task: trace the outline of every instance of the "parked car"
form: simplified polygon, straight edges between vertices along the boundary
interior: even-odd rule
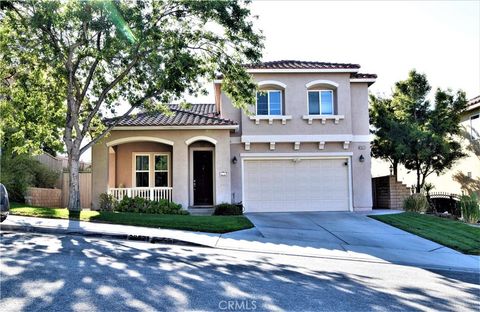
[[[0,222],[2,222],[7,218],[9,211],[9,207],[10,207],[7,189],[6,189],[4,185],[0,183]]]

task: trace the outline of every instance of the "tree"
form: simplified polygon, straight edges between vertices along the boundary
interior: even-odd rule
[[[480,161],[480,140],[477,138],[480,138],[480,134],[474,129],[467,129],[463,127],[459,136],[467,142],[467,150],[473,153]],[[458,171],[453,175],[453,179],[458,182],[461,186],[463,190],[469,193],[480,193],[480,178],[474,178],[467,175],[460,171]]]
[[[3,94],[0,98],[0,141],[3,154],[35,154],[43,152],[47,152],[53,155],[63,150],[62,133],[65,110],[63,101],[64,95],[64,86],[50,76],[49,69],[40,66],[32,59],[28,62],[18,64],[14,67],[9,66],[10,53],[7,42],[0,32],[0,51],[5,51],[0,61],[0,94]],[[52,90],[51,96],[46,96],[44,89]]]
[[[377,97],[373,95],[370,95],[370,124],[372,127],[371,131],[375,136],[372,145],[372,156],[378,158],[386,160],[390,162],[393,169],[393,174],[397,176],[399,163],[400,163],[405,152],[405,148],[403,138],[405,137],[403,124],[396,118],[394,109],[391,99]]]
[[[415,171],[417,180],[416,187],[417,194],[423,188],[426,178],[433,173],[439,174],[450,168],[456,160],[464,156],[460,147],[460,143],[455,140],[455,136],[460,133],[460,114],[466,105],[465,93],[461,91],[454,92],[436,89],[433,108],[428,98],[431,88],[425,75],[412,70],[406,80],[397,82],[394,88],[392,99],[383,99],[371,98],[372,106],[371,110],[374,129],[372,131],[376,136],[372,148],[374,155],[402,164],[408,169]]]
[[[115,121],[106,125],[101,122],[105,116],[124,117],[138,110],[165,110],[165,103],[181,99],[186,92],[194,95],[206,92],[200,81],[205,77],[212,79],[219,73],[223,75],[223,90],[230,96],[237,107],[245,108],[254,101],[255,84],[242,65],[247,62],[256,62],[261,58],[262,36],[253,29],[251,13],[244,2],[232,1],[155,1],[151,0],[123,1],[31,1],[2,2],[3,16],[0,28],[10,48],[9,67],[28,62],[33,58],[41,67],[48,68],[49,77],[63,86],[62,101],[65,107],[63,139],[68,157],[70,176],[69,210],[80,211],[79,188],[79,156],[106,135],[116,125]],[[48,98],[59,95],[57,91],[44,88],[43,93]]]

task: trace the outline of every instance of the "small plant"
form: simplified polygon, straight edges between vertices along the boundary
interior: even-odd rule
[[[242,215],[243,213],[243,206],[240,204],[236,204],[222,203],[220,204],[215,206],[214,215]]]
[[[182,209],[182,205],[162,199],[158,201],[152,201],[139,197],[132,198],[128,197],[124,197],[115,207],[115,211],[124,212],[146,213],[153,214],[165,214],[188,215],[188,211]]]
[[[426,212],[429,206],[426,196],[422,194],[418,193],[410,195],[406,198],[405,199],[403,203],[403,207],[405,211],[409,211],[421,213]]]
[[[117,204],[117,200],[115,199],[113,195],[105,193],[101,193],[99,197],[100,210],[103,211],[114,211]]]
[[[462,217],[465,222],[476,224],[479,221],[480,217],[480,207],[477,195],[473,192],[470,196],[466,195],[462,195],[460,202]]]

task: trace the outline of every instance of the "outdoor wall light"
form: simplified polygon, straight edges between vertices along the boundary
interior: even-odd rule
[[[232,159],[232,163],[235,164],[237,163],[237,159],[235,155]]]
[[[364,156],[363,155],[362,153],[359,158],[360,163],[361,162],[364,162],[365,160]]]

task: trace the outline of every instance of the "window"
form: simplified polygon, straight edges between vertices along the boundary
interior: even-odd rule
[[[149,155],[136,155],[136,163],[135,174],[136,182],[135,186],[138,187],[148,187],[149,185],[149,159],[150,159]]]
[[[133,185],[136,187],[169,187],[169,158],[170,158],[168,153],[134,153],[135,164],[134,181]]]
[[[475,140],[480,139],[480,115],[476,114],[478,115],[471,116],[470,119],[470,132],[471,138]]]
[[[333,95],[333,91],[329,90],[313,90],[308,92],[308,103],[309,115],[334,115]]]
[[[278,90],[265,90],[257,92],[257,115],[282,115],[282,92]]]
[[[168,156],[166,155],[155,155],[154,175],[154,179],[155,187],[167,187],[168,185]]]

